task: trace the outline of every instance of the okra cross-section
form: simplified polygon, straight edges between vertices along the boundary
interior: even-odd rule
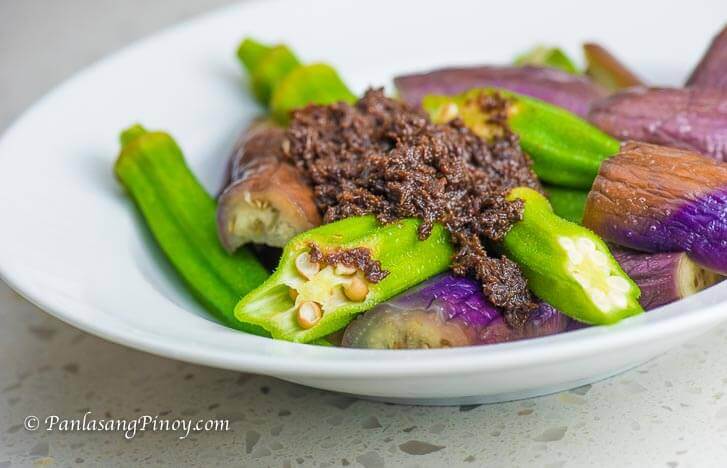
[[[422,241],[418,238],[419,221],[411,218],[382,226],[372,215],[350,218],[324,225],[298,235],[286,245],[278,267],[270,278],[240,301],[235,310],[237,320],[263,327],[275,338],[298,342],[309,342],[341,329],[349,323],[354,316],[448,268],[453,254],[448,232],[437,224],[428,238]]]
[[[529,287],[537,296],[565,314],[581,322],[598,325],[614,323],[626,317],[644,312],[639,303],[640,291],[637,285],[627,276],[613,257],[604,241],[587,229],[557,216],[544,196],[529,188],[516,188],[507,196],[511,200],[521,199],[524,203],[523,219],[511,228],[504,241],[504,248],[507,255],[520,266],[528,280]]]

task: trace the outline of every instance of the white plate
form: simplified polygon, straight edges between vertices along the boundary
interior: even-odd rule
[[[658,16],[643,2],[612,2],[601,11],[568,2],[502,2],[492,5],[448,1],[440,3],[375,1],[350,3],[332,0],[324,2],[254,2],[219,11],[147,39],[91,67],[46,96],[7,131],[0,144],[0,274],[23,295],[60,319],[107,339],[164,356],[214,366],[268,374],[307,385],[386,400],[438,404],[495,401],[545,393],[589,382],[636,365],[713,326],[727,315],[727,282],[680,302],[609,328],[593,328],[553,337],[501,345],[444,350],[408,351],[377,351],[328,348],[294,344],[250,336],[223,327],[209,318],[184,290],[162,258],[112,174],[118,131],[136,120],[151,128],[167,129],[178,139],[192,166],[212,192],[218,188],[226,158],[237,132],[259,111],[248,96],[232,51],[243,36],[250,34],[265,40],[286,40],[307,59],[324,59],[335,64],[354,87],[361,91],[367,84],[387,85],[395,73],[457,63],[504,62],[538,40],[562,44],[574,53],[581,39],[596,39],[608,44],[650,79],[678,83],[697,59],[709,37],[727,16],[721,0],[700,7],[693,1],[688,8],[660,4]]]

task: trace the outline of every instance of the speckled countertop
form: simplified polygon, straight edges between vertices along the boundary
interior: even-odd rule
[[[720,328],[630,372],[603,382],[546,397],[495,405],[436,408],[396,406],[357,400],[306,388],[264,377],[196,366],[153,356],[94,338],[45,314],[0,283],[0,467],[39,465],[133,466],[137,465],[208,466],[226,465],[291,467],[302,466],[362,466],[369,468],[388,466],[540,466],[544,467],[619,466],[706,467],[727,465],[727,327]],[[0,6],[0,129],[48,88],[82,66],[140,36],[227,1],[223,0],[167,0],[158,2],[97,0],[55,2],[48,0],[4,0]],[[135,418],[146,414],[172,418],[229,419],[229,431],[193,433],[181,441],[176,432],[140,432],[130,441],[118,432],[64,432],[28,431],[22,426],[27,416],[79,418],[89,411],[97,418]]]

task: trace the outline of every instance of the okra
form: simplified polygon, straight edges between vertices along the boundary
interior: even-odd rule
[[[536,99],[493,88],[474,89],[454,97],[435,95],[425,97],[422,104],[434,122],[443,123],[458,118],[462,119],[466,126],[482,137],[487,139],[495,137],[508,129],[518,135],[523,149],[534,161],[533,169],[544,182],[567,187],[589,189],[598,173],[602,161],[617,153],[620,146],[619,142],[570,112]]]
[[[503,245],[506,255],[519,265],[528,281],[528,285],[534,294],[563,313],[580,322],[597,325],[614,323],[624,318],[644,312],[638,301],[640,294],[639,288],[625,273],[610,252],[605,242],[588,229],[558,217],[545,197],[532,189],[520,187],[512,190],[508,196],[508,200],[522,200],[524,204],[523,219],[513,226],[504,239]]]
[[[171,136],[163,132],[150,132],[137,125],[123,132],[121,136],[122,148],[114,168],[116,175],[134,200],[159,246],[196,298],[221,322],[231,327],[251,333],[262,335],[268,334],[258,325],[238,321],[234,316],[234,307],[241,297],[263,282],[268,275],[265,269],[247,249],[240,249],[234,254],[228,254],[222,247],[218,239],[216,223],[216,203],[194,176],[186,164],[181,150]]]
[[[248,37],[238,47],[237,54],[240,61],[250,76],[250,83],[253,93],[261,104],[268,105],[274,90],[279,82],[290,72],[301,65],[300,61],[292,51],[285,45],[279,45],[269,46],[258,42]]]
[[[250,76],[252,90],[259,101],[270,108],[273,117],[278,123],[287,124],[291,111],[311,104],[324,105],[342,101],[352,103],[356,98],[333,68],[327,64],[319,63],[303,65],[292,51],[285,45],[268,46],[247,37],[240,45],[237,52],[238,57]]]
[[[514,64],[518,66],[526,66],[528,65],[552,68],[561,70],[571,74],[579,74],[578,68],[568,55],[562,49],[555,47],[550,47],[539,45],[522,54],[518,55],[514,60]]]
[[[354,316],[448,268],[453,254],[448,232],[440,225],[435,225],[430,236],[422,242],[418,237],[419,220],[409,219],[381,226],[374,217],[370,215],[349,218],[321,226],[300,234],[291,240],[284,249],[279,265],[270,278],[240,301],[235,309],[237,320],[264,328],[275,338],[298,342],[309,342],[344,328]],[[360,265],[341,263],[333,266],[318,262],[312,256],[314,248],[325,254],[363,249],[385,274],[382,280],[372,281],[362,273]]]
[[[352,103],[356,101],[356,97],[347,87],[334,68],[326,64],[318,63],[296,68],[280,81],[273,93],[270,103],[270,108],[273,118],[281,124],[287,124],[292,111],[310,104],[325,105],[340,102]]]
[[[544,187],[549,201],[555,214],[571,222],[578,224],[582,224],[583,217],[587,198],[589,193],[587,190],[575,189],[546,185]]]

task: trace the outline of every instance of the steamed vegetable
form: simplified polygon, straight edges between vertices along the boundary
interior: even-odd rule
[[[258,100],[265,105],[269,103],[273,92],[281,80],[293,70],[301,65],[298,59],[286,45],[266,46],[250,38],[246,38],[240,45],[237,52],[238,56],[248,71],[253,92]]]
[[[710,46],[689,78],[687,82],[687,86],[702,87],[709,87],[727,89],[727,24],[713,39]]]
[[[686,252],[697,264],[722,274],[727,274],[727,165],[689,151],[635,142],[627,142],[617,156],[604,163],[588,197],[583,224],[607,240],[624,246],[647,252]]]
[[[727,89],[692,88],[680,89],[654,88],[634,88],[616,94],[593,104],[589,117],[592,122],[606,132],[621,140],[633,140],[693,150],[721,161],[727,159]]]
[[[555,214],[571,222],[578,224],[582,224],[583,215],[588,194],[588,190],[566,188],[554,186],[544,186],[546,193]]]
[[[522,328],[512,328],[506,324],[500,311],[486,300],[478,283],[468,278],[455,276],[451,273],[444,273],[385,302],[355,319],[346,329],[341,343],[345,347],[393,349],[418,348],[436,348],[498,343],[559,333],[568,327],[570,319],[544,303],[531,316]]]
[[[506,255],[521,267],[531,290],[541,299],[572,318],[588,324],[610,324],[632,315],[643,312],[638,300],[640,294],[638,286],[627,276],[613,257],[605,243],[588,229],[560,218],[554,214],[546,198],[534,190],[526,188],[515,188],[507,198],[513,200],[522,200],[524,204],[523,220],[513,226],[505,238],[503,245]]]
[[[162,132],[149,132],[139,126],[134,126],[121,133],[122,148],[114,168],[116,175],[134,200],[161,249],[197,298],[213,315],[228,326],[252,333],[266,335],[265,331],[260,327],[236,320],[233,314],[234,306],[240,298],[265,280],[267,272],[248,250],[242,249],[233,255],[227,254],[218,241],[215,219],[216,204],[213,198],[207,193],[187,167],[180,149],[170,135]]]
[[[699,266],[690,259],[686,253],[645,253],[617,247],[612,247],[611,252],[624,270],[638,285],[641,291],[640,303],[646,311],[661,306],[689,296],[717,282],[721,278],[716,274]]]
[[[322,63],[303,65],[288,47],[282,45],[268,46],[247,37],[239,46],[237,52],[238,57],[250,76],[251,86],[255,95],[262,104],[269,106],[274,119],[280,123],[287,123],[291,111],[309,104],[329,104],[342,101],[353,102],[355,97],[332,67]]]
[[[593,83],[585,77],[550,68],[526,66],[522,67],[505,67],[483,66],[470,68],[452,68],[436,70],[428,73],[399,76],[394,81],[400,97],[406,102],[412,105],[419,105],[426,96],[431,94],[454,95],[467,91],[473,88],[496,87],[536,98],[566,109],[580,116],[585,116],[592,102],[605,96],[606,91]]]
[[[548,67],[561,70],[573,74],[577,74],[578,70],[575,64],[567,55],[564,51],[556,47],[537,46],[532,49],[522,54],[515,58],[514,64],[518,66],[524,66],[529,65],[543,67]]]
[[[381,226],[372,216],[350,218],[324,225],[298,235],[286,245],[278,267],[268,280],[241,300],[235,310],[235,315],[240,321],[264,327],[275,338],[298,342],[308,342],[336,331],[347,325],[354,316],[448,268],[453,254],[448,232],[440,225],[435,225],[429,237],[423,241],[419,241],[417,231],[421,221],[409,219]],[[315,251],[351,260],[331,264],[316,259]],[[377,279],[366,273],[366,262],[380,271]]]
[[[357,98],[348,88],[339,76],[335,69],[328,65],[319,63],[299,67],[295,69],[279,82],[272,95],[270,102],[271,115],[280,123],[287,123],[293,110],[298,109],[310,104],[324,105],[339,102],[353,103]]]
[[[268,122],[258,122],[250,128],[237,144],[233,153],[230,169],[230,183],[218,199],[217,217],[220,240],[225,248],[232,252],[240,246],[250,242],[280,247],[297,234],[317,226],[322,222],[315,202],[313,191],[293,165],[284,161],[283,147],[285,139],[285,130]]]
[[[532,158],[534,171],[544,182],[567,187],[589,189],[598,172],[601,162],[617,152],[619,148],[619,142],[569,112],[538,100],[496,89],[487,88],[471,90],[455,97],[431,95],[424,99],[423,106],[434,122],[441,123],[460,117],[470,129],[483,138],[488,138],[510,130],[518,135],[523,149]]]
[[[606,49],[601,45],[594,43],[584,43],[583,48],[587,65],[586,74],[592,78],[595,82],[612,91],[614,91],[635,86],[643,85],[643,82],[630,70]]]

